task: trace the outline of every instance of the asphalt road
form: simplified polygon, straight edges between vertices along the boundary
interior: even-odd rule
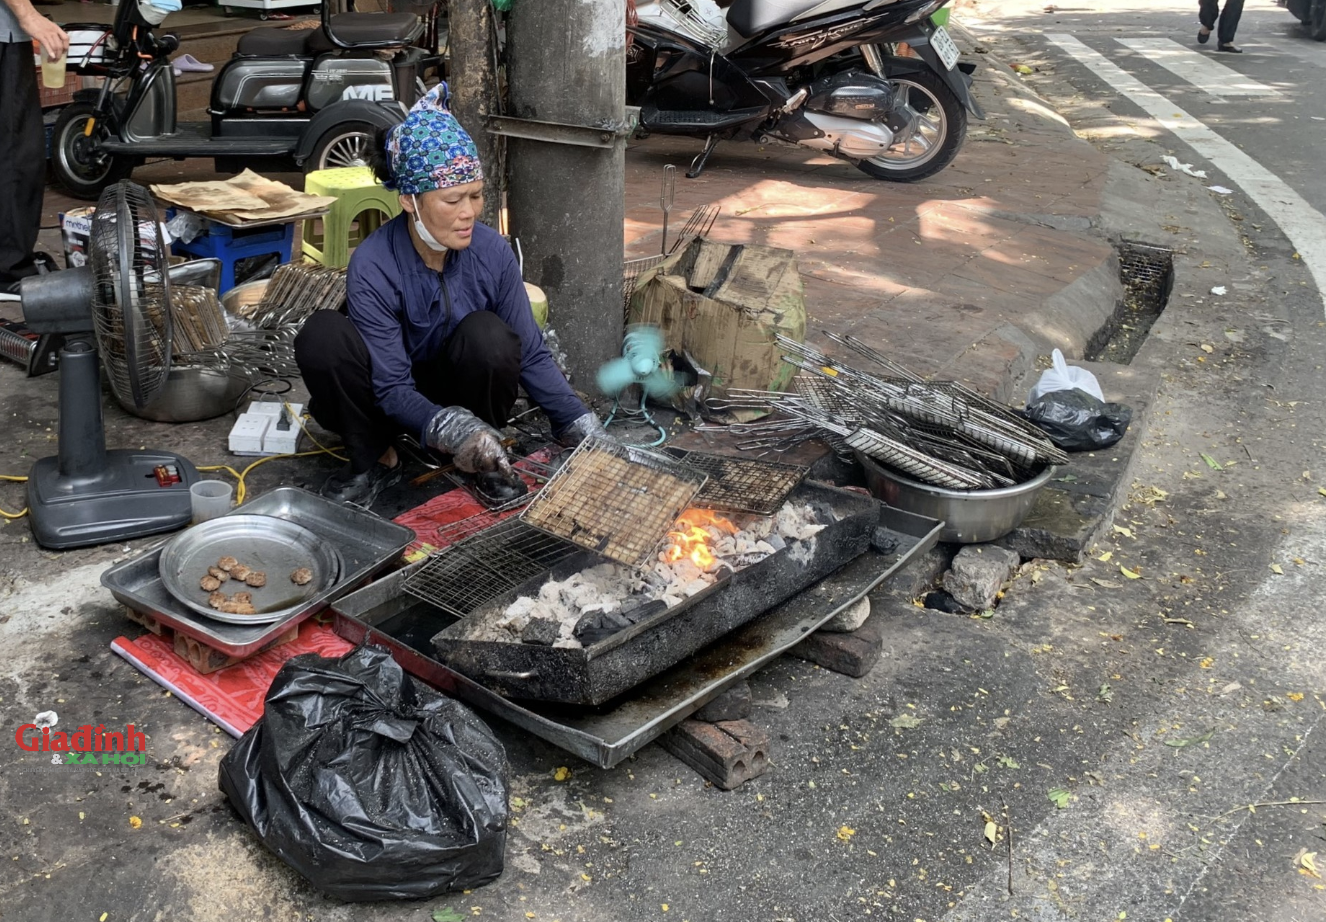
[[[1205,46],[1197,43],[1196,5],[1184,12],[1135,2],[1042,4],[1013,1],[974,5],[981,15],[979,35],[995,35],[1040,52],[1081,92],[1100,98],[1119,115],[1146,118],[1153,127],[1142,132],[1179,141],[1180,160],[1208,173],[1208,183],[1248,194],[1280,227],[1313,270],[1319,287],[1326,277],[1326,172],[1322,169],[1326,124],[1326,97],[1316,92],[1326,71],[1326,43],[1314,42],[1288,10],[1267,0],[1252,0],[1245,7],[1234,42],[1244,54],[1215,53],[1216,35]]]

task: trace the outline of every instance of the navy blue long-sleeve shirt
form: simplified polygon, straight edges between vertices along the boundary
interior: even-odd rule
[[[348,314],[366,344],[371,358],[373,387],[378,407],[391,419],[423,441],[425,428],[440,408],[418,391],[411,371],[414,364],[434,359],[457,324],[472,311],[487,310],[497,314],[520,338],[522,345],[520,384],[548,415],[556,433],[588,411],[553,361],[535,322],[515,255],[507,242],[492,228],[476,222],[469,248],[448,252],[443,272],[451,307],[449,316],[439,273],[427,267],[413,246],[408,227],[409,214],[403,213],[374,232],[352,252],[347,275]]]

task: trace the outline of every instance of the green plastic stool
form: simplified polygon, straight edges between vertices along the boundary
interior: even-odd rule
[[[342,268],[347,267],[351,251],[383,223],[401,213],[397,195],[381,186],[369,167],[346,167],[312,172],[305,177],[305,192],[314,195],[335,197],[336,201],[322,220],[322,233],[317,230],[318,219],[305,219],[302,228],[302,252],[306,258],[328,267]]]

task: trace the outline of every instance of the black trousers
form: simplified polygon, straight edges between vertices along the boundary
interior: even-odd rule
[[[1225,0],[1222,7],[1218,0],[1200,0],[1199,19],[1203,27],[1216,31],[1218,17],[1217,42],[1222,45],[1233,43],[1245,0]]]
[[[45,181],[45,141],[34,66],[32,42],[0,42],[0,165],[0,263],[0,283],[8,283],[35,272],[33,253],[39,231]]]
[[[370,469],[402,430],[377,407],[371,377],[371,356],[362,338],[348,316],[334,310],[316,311],[306,322],[294,342],[295,356],[311,398],[309,410],[320,425],[341,437],[355,474]],[[521,364],[520,337],[493,312],[477,311],[466,316],[445,342],[441,355],[431,362],[414,364],[413,373],[418,392],[440,406],[462,406],[497,429],[505,426],[517,397]]]

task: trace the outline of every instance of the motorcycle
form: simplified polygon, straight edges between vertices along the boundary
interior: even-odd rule
[[[378,130],[399,123],[422,92],[421,70],[437,63],[412,44],[424,29],[419,17],[409,13],[330,13],[324,2],[320,28],[298,30],[279,27],[256,28],[240,38],[235,55],[220,68],[213,83],[207,122],[177,122],[175,76],[169,56],[180,46],[176,36],[153,34],[167,13],[147,0],[120,0],[111,28],[98,25],[70,25],[71,48],[66,69],[82,75],[103,77],[101,89],[81,89],[61,112],[53,130],[51,162],[55,178],[71,195],[95,200],[102,189],[128,176],[148,158],[212,157],[219,172],[237,172],[257,159],[302,166],[305,171],[361,164]]]
[[[1317,41],[1326,41],[1326,0],[1288,0],[1287,6],[1290,13],[1300,20],[1305,27],[1310,37]]]
[[[686,175],[698,177],[717,143],[728,139],[786,143],[827,152],[852,163],[873,178],[903,182],[917,181],[938,173],[953,160],[965,139],[967,115],[985,118],[969,91],[974,65],[959,62],[959,51],[947,31],[929,18],[949,0],[730,0],[720,22],[706,14],[705,0],[655,0],[637,5],[637,23],[628,27],[627,102],[640,108],[640,131],[706,139]]]

